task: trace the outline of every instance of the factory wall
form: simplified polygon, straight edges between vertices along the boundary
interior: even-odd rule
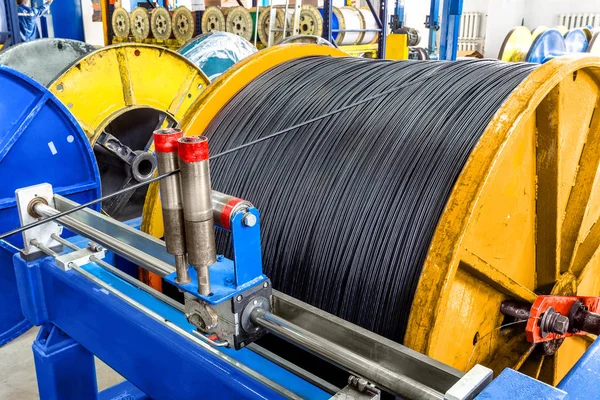
[[[104,45],[104,39],[103,26],[102,21],[94,22],[92,18],[93,14],[93,6],[91,0],[82,0],[81,8],[82,8],[83,25],[84,31],[85,41],[90,44],[100,46]]]
[[[484,53],[485,57],[493,58],[497,58],[500,48],[507,33],[515,26],[521,25],[522,21],[525,16],[526,8],[531,0],[490,0],[488,8],[487,26],[485,32],[485,42]]]
[[[562,13],[600,13],[600,0],[528,0],[525,15],[525,24],[528,28],[533,29],[540,25],[554,26],[558,24],[558,16]]]

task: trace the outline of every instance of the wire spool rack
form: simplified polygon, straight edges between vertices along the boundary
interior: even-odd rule
[[[577,28],[567,30],[562,27],[549,28],[545,26],[539,26],[530,32],[526,27],[520,26],[512,29],[505,38],[500,50],[498,58],[502,61],[543,63],[548,61],[553,58],[567,54],[580,53],[600,53],[600,47],[594,39],[594,33],[589,27]]]
[[[546,356],[526,342],[523,326],[499,329],[504,321],[498,307],[506,298],[532,302],[539,293],[599,295],[600,286],[594,276],[600,273],[600,260],[593,256],[600,245],[598,190],[600,185],[595,178],[600,162],[596,144],[600,138],[600,116],[594,112],[600,93],[598,79],[600,60],[592,57],[559,57],[541,66],[490,61],[412,63],[338,58],[283,55],[305,51],[299,44],[275,55],[261,52],[243,61],[216,81],[189,110],[181,124],[184,131],[208,135],[213,154],[287,128],[289,132],[211,164],[213,187],[251,200],[262,212],[264,269],[279,289],[465,371],[478,362],[499,371],[509,366],[556,384],[590,343],[583,338],[566,341],[554,356]],[[160,237],[158,198],[149,192],[143,228]],[[321,45],[321,51],[336,55],[335,50]],[[221,237],[219,247],[228,239]]]

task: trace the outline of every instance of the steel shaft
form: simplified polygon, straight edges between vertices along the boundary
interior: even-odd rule
[[[164,227],[166,247],[168,253],[174,256],[177,276],[176,281],[181,284],[189,283],[191,279],[188,273],[188,265],[186,257],[186,240],[180,174],[176,174],[159,181]],[[154,132],[154,139],[159,176],[179,169],[178,146],[178,141],[183,135],[182,130],[169,128],[159,130]]]
[[[210,178],[208,142],[206,137],[189,136],[179,139],[178,153],[180,169],[187,251],[189,263],[196,268],[198,279],[198,292],[202,295],[210,295],[209,266],[216,262],[216,252]]]
[[[261,308],[257,308],[252,311],[250,318],[253,323],[266,329],[272,333],[285,339],[312,353],[324,358],[349,372],[362,377],[379,387],[407,399],[444,399],[443,394],[408,377],[397,373],[388,369],[384,366],[314,334]]]

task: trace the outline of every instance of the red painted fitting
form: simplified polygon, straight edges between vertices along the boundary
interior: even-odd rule
[[[183,133],[181,129],[171,128],[163,129],[154,131],[154,139],[155,151],[159,153],[168,153],[177,152],[178,148],[178,143],[179,139],[183,137]]]
[[[221,226],[224,228],[229,230],[231,227],[231,214],[237,204],[244,202],[245,201],[239,198],[234,198],[227,203],[223,209],[221,213]]]
[[[180,159],[187,163],[190,163],[208,160],[209,157],[208,140],[205,136],[187,136],[179,139],[179,143],[178,154]]]

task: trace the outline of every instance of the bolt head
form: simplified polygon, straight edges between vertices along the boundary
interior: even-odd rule
[[[560,334],[564,334],[568,331],[569,325],[569,318],[561,315],[557,319],[554,324],[554,332]]]
[[[263,284],[263,288],[267,288],[269,285],[267,281],[266,280]]]
[[[252,227],[256,225],[257,221],[257,219],[255,215],[251,213],[248,212],[244,214],[242,221],[243,225],[247,227]]]
[[[238,295],[236,298],[237,301],[240,302],[242,301],[243,297],[242,295]]]

